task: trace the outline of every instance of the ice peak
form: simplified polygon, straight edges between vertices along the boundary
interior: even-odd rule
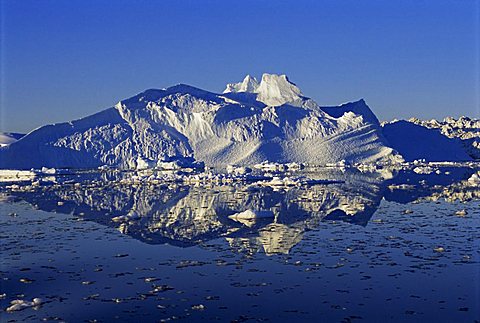
[[[289,81],[288,77],[286,75],[268,74],[266,73],[262,75],[262,79],[256,91],[258,93],[257,100],[271,106],[278,106],[287,103],[293,102],[303,96],[300,89],[293,83]]]
[[[251,75],[246,75],[246,76],[242,82],[237,83],[233,83],[227,84],[227,86],[223,93],[228,93],[247,92],[254,93],[258,87],[260,85],[259,84],[255,77],[249,76]]]
[[[247,75],[242,82],[226,84],[227,86],[223,93],[237,93],[242,92],[257,93],[257,100],[271,106],[278,106],[286,103],[290,103],[295,101],[302,97],[303,95],[298,87],[294,83],[290,82],[287,76],[283,74],[282,75],[263,73],[260,84],[254,77]]]

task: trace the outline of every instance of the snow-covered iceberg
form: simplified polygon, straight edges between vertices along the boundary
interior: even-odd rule
[[[164,89],[151,89],[123,101],[108,109],[76,121],[43,126],[31,132],[19,140],[0,149],[0,168],[26,169],[46,167],[67,168],[92,168],[106,165],[121,168],[148,168],[179,160],[183,165],[198,161],[210,166],[241,165],[253,165],[267,160],[272,162],[287,163],[291,162],[317,164],[333,163],[344,160],[350,163],[363,162],[392,161],[400,158],[393,149],[389,147],[383,135],[378,120],[363,100],[344,104],[337,107],[320,107],[317,103],[303,95],[299,88],[284,75],[264,74],[260,82],[248,75],[242,82],[228,85],[224,93],[218,94],[181,84]]]

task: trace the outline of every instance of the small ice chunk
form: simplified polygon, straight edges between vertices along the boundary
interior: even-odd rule
[[[469,213],[464,209],[460,210],[459,210],[455,212],[455,215],[461,217],[463,217],[467,215]]]
[[[42,167],[41,170],[42,173],[47,174],[54,174],[56,173],[56,169],[54,168],[52,168]]]
[[[205,306],[202,304],[198,304],[200,305],[192,305],[192,310],[197,310],[201,311],[205,309]]]
[[[30,302],[31,301],[22,300],[18,299],[11,301],[10,306],[5,310],[8,312],[19,311],[27,308],[41,305],[43,302],[41,298],[35,298]]]

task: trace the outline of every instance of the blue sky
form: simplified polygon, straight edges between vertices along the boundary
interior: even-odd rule
[[[186,83],[219,93],[227,82],[240,81],[247,73],[259,77],[263,72],[284,73],[301,88],[305,95],[312,97],[321,105],[334,105],[363,97],[381,120],[414,116],[425,118],[442,118],[448,115],[479,117],[479,38],[480,0],[448,1],[360,1],[356,0],[308,1],[199,1],[101,1],[1,0],[1,89],[0,130],[25,132],[42,125],[82,117],[111,106],[120,100],[149,88],[162,88],[178,83]]]

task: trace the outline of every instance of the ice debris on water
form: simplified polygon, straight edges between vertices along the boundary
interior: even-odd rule
[[[461,217],[463,217],[467,215],[469,213],[464,209],[460,210],[459,210],[455,212],[455,215]]]
[[[40,298],[35,298],[31,301],[29,301],[18,299],[11,301],[10,306],[5,310],[8,312],[18,311],[31,307],[40,306],[43,302],[44,301]]]
[[[196,305],[192,305],[192,310],[197,310],[201,311],[205,309],[205,306],[203,304],[200,304]]]
[[[56,173],[56,169],[54,168],[42,167],[41,169],[41,173],[48,174],[54,174]]]

